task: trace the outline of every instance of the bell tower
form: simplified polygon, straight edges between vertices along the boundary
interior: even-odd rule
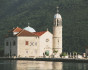
[[[60,55],[62,52],[62,18],[60,14],[59,13],[58,7],[59,8],[58,6],[57,8],[57,12],[54,16],[53,30],[53,52],[55,56],[56,57],[60,57]]]

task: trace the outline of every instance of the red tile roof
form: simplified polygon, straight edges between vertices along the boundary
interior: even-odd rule
[[[13,32],[18,32],[22,31],[22,29],[18,27],[17,26],[14,30],[13,28]]]
[[[46,31],[41,31],[43,32],[34,32],[35,35],[39,36],[43,35]]]
[[[30,32],[22,29],[18,27],[15,28],[8,32],[20,32],[14,36],[40,36],[44,34],[44,33],[48,31],[36,32]]]
[[[36,35],[35,34],[25,30],[23,30],[16,35],[17,36],[38,36]]]

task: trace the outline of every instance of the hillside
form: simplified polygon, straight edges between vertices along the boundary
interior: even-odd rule
[[[88,9],[88,0],[1,0],[0,3],[0,40],[1,38],[0,43],[0,47],[3,47],[5,35],[7,34],[8,30],[12,29],[14,27],[18,26],[22,28],[26,27],[29,21],[31,27],[35,28],[36,31],[42,31],[47,29],[45,28],[49,28],[49,29],[52,33],[53,17],[56,12],[56,6],[57,6],[61,7],[59,9],[61,16],[62,14],[63,22],[63,51],[68,52],[75,51],[80,52],[84,52],[85,48],[85,46],[88,46],[88,16],[87,17]]]

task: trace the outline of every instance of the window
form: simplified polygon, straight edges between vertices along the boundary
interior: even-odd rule
[[[13,40],[13,46],[17,45],[16,44],[15,40],[14,42]]]
[[[37,42],[35,42],[35,46],[37,46]]]
[[[8,46],[8,42],[6,42],[6,46]]]
[[[58,40],[58,46],[59,44],[59,38]]]
[[[26,40],[25,45],[28,45],[28,41],[27,42]]]
[[[46,42],[49,42],[49,39],[46,39]]]
[[[28,51],[25,52],[28,53]]]

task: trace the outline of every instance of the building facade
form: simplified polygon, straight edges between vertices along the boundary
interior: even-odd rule
[[[48,30],[46,31],[36,32],[34,28],[33,30],[33,28],[28,26],[29,27],[24,27],[26,28],[22,29],[18,27],[15,28],[8,32],[8,34],[6,38],[5,39],[5,43],[4,52],[5,56],[9,56],[13,57],[11,56],[22,57],[48,57],[46,56],[50,57],[54,57],[52,56],[56,57],[60,57],[60,55],[62,52],[62,18],[58,11],[58,10],[57,8],[57,12],[54,16],[53,30],[53,34],[48,31]]]

